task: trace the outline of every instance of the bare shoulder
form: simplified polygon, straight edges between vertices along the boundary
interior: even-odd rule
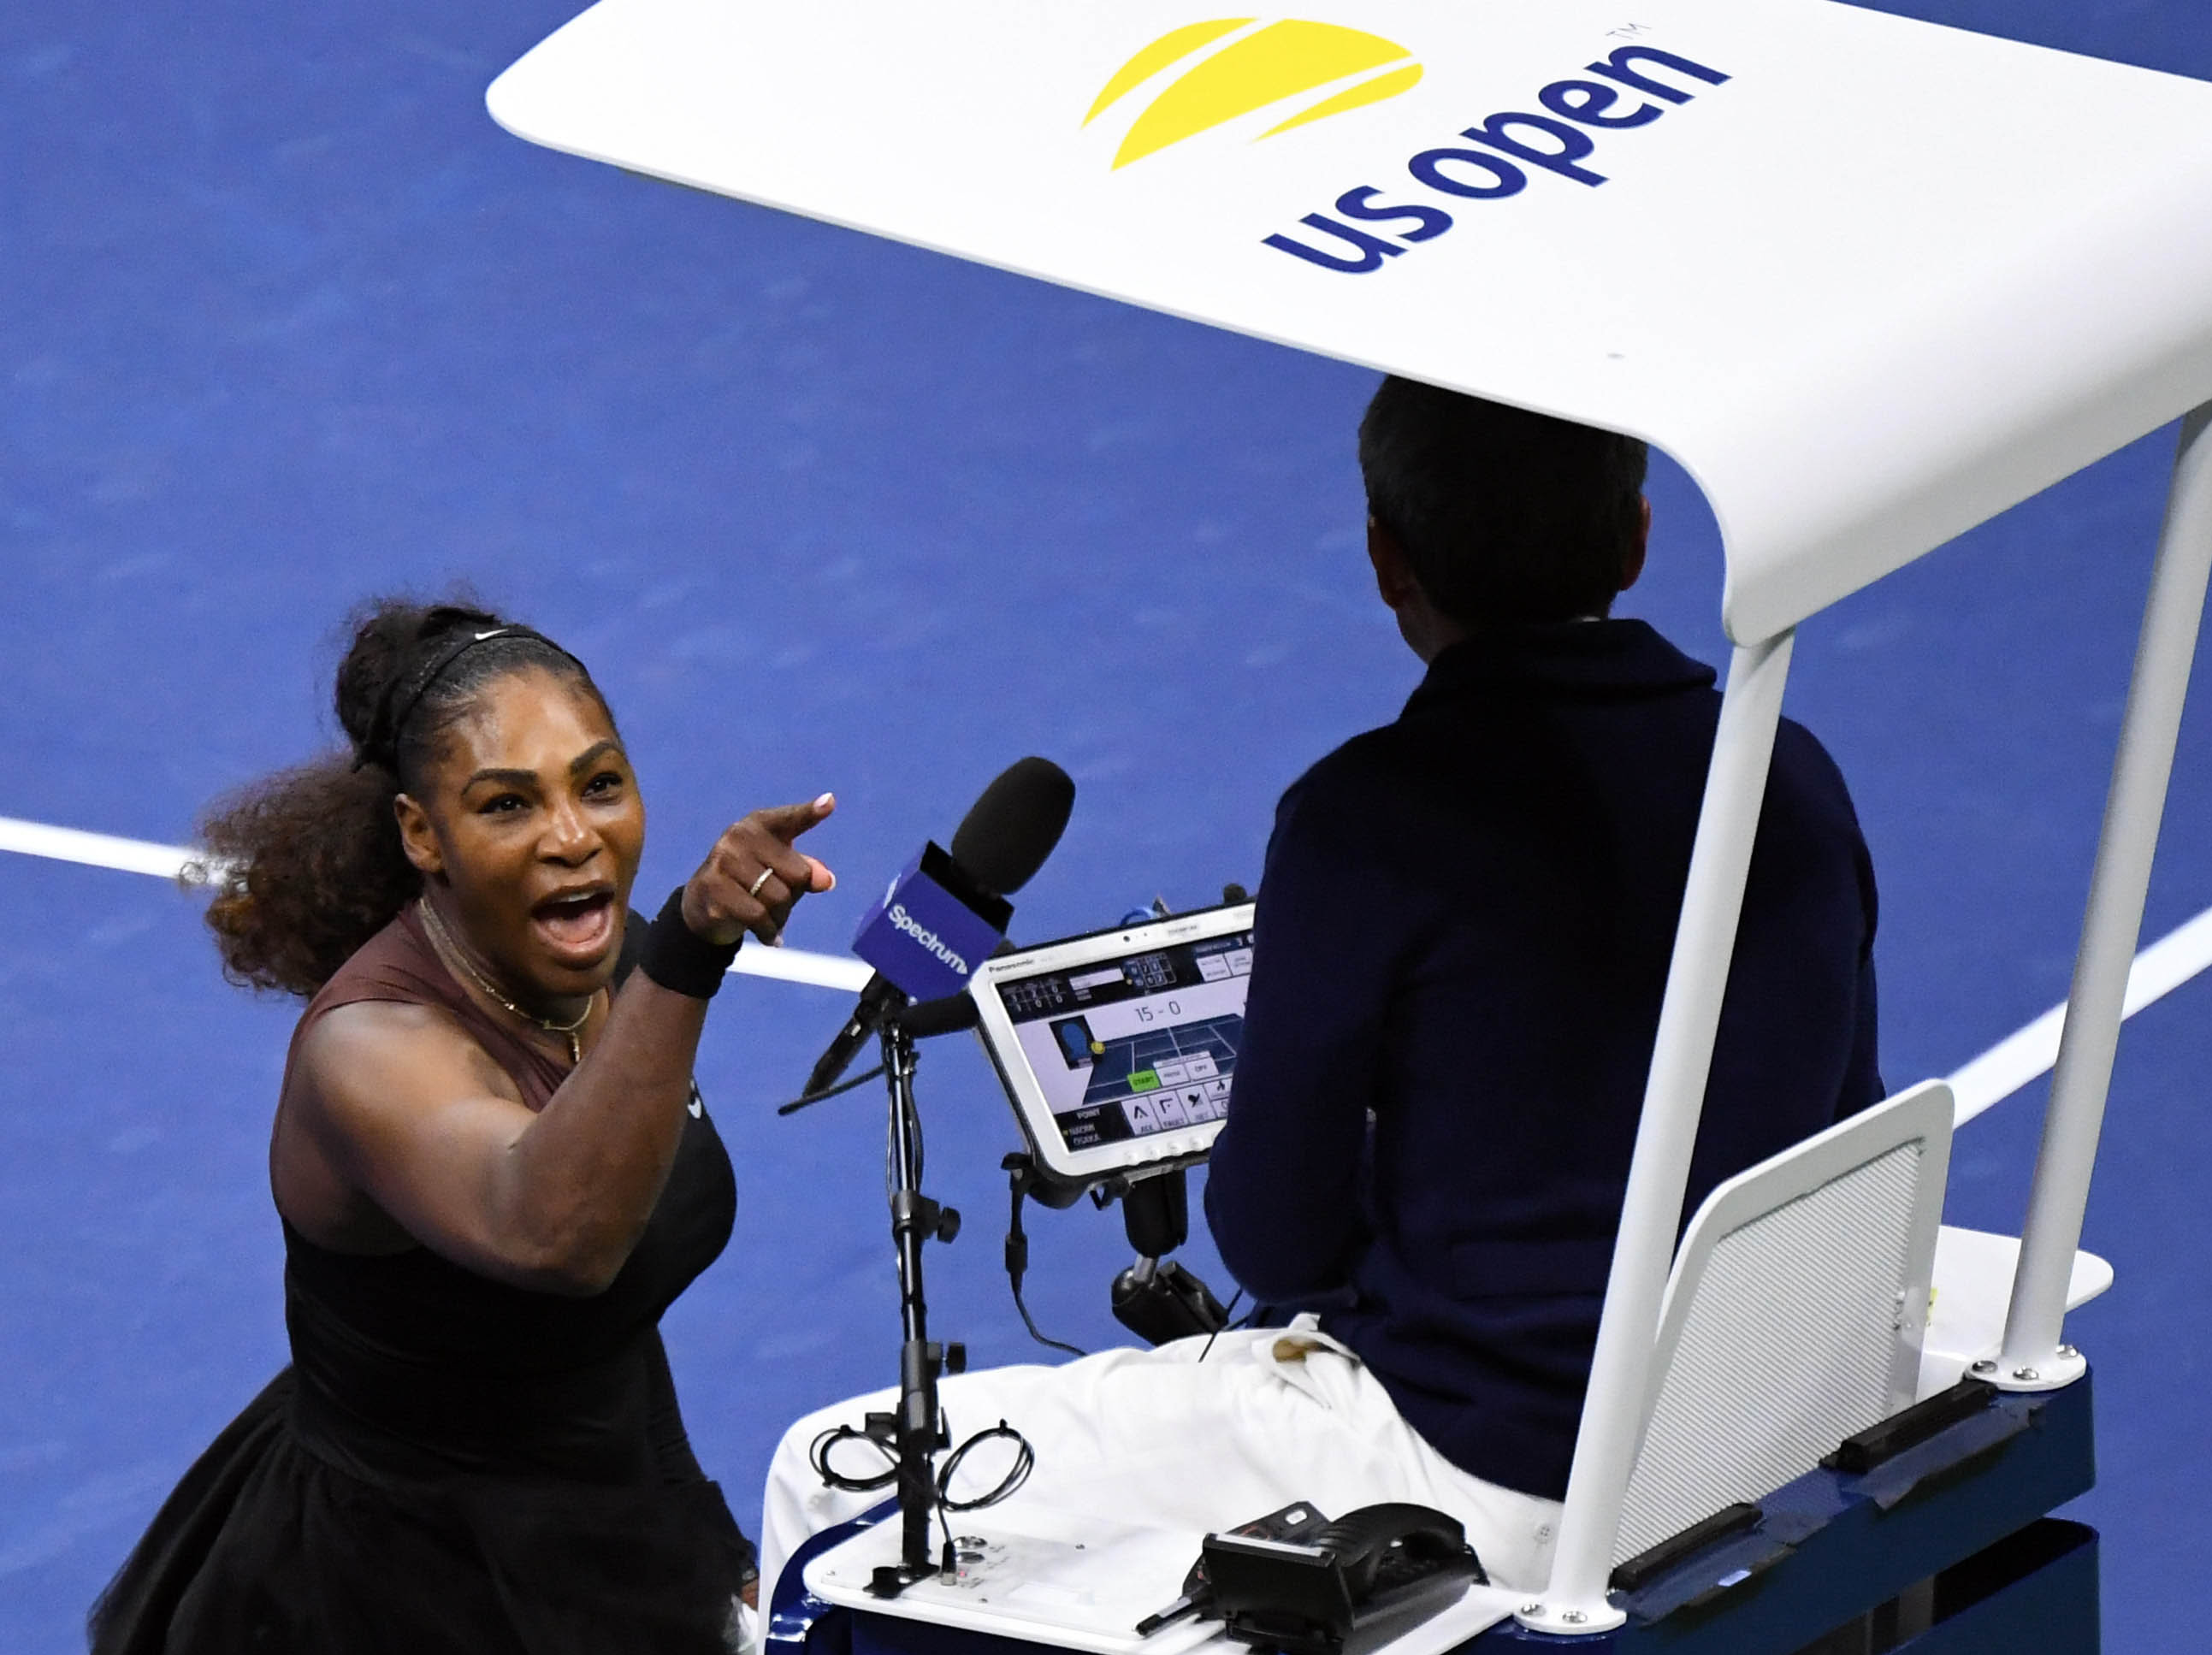
[[[512,1134],[532,1118],[513,1080],[451,1015],[438,1008],[399,1002],[362,1002],[334,1009],[320,1016],[301,1037],[283,1090],[271,1139],[271,1185],[280,1212],[313,1241],[349,1252],[386,1252],[412,1244],[415,1239],[386,1214],[377,1187],[410,1176],[406,1169],[421,1154],[435,1154],[457,1119],[469,1119],[494,1138]]]
[[[523,1106],[522,1095],[512,1078],[451,1014],[440,1008],[402,1002],[363,1002],[338,1007],[323,1015],[301,1037],[286,1088],[285,1106],[325,1121],[430,1109],[453,1103],[496,1099]]]

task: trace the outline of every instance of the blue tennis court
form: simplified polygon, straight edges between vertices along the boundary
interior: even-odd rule
[[[507,137],[483,113],[486,82],[569,15],[562,4],[84,7],[27,0],[0,15],[1,740],[17,767],[0,818],[181,846],[213,797],[336,741],[325,700],[344,613],[371,594],[468,585],[587,659],[622,720],[653,815],[641,894],[667,890],[733,815],[834,788],[839,813],[807,842],[845,881],[799,911],[793,946],[841,954],[870,894],[1015,757],[1052,756],[1079,785],[1068,836],[1020,900],[1013,931],[1026,942],[1104,926],[1155,898],[1189,908],[1257,876],[1274,797],[1321,752],[1392,715],[1419,677],[1368,578],[1352,437],[1369,373],[553,155]],[[9,1094],[0,1116],[0,1648],[79,1648],[83,1611],[185,1465],[285,1359],[266,1131],[295,1006],[226,986],[191,892],[149,875],[32,853],[0,855],[0,1056]],[[1951,1072],[2063,999],[2172,452],[2171,432],[2136,444],[1808,625],[1789,699],[1850,777],[1881,877],[1884,1072],[1893,1086]],[[749,1530],[779,1430],[805,1409],[896,1379],[896,1295],[882,1200],[882,1100],[867,1090],[779,1119],[848,1004],[838,991],[742,977],[712,1017],[699,1078],[739,1170],[737,1238],[666,1325],[696,1448]],[[2212,1156],[2212,978],[2194,977],[2127,1025],[2084,1245],[2113,1261],[2118,1285],[2069,1325],[2099,1370],[2101,1484],[2079,1513],[2105,1532],[2106,1636],[2114,1650],[2184,1648],[2196,1585],[2212,1573],[2212,1454],[2194,1384],[2212,1360],[2212,1243],[2197,1194]],[[943,1040],[923,1056],[930,1192],[968,1214],[962,1241],[930,1258],[935,1329],[990,1364],[1034,1355],[1000,1270],[1010,1111],[971,1043]],[[2212,13],[2197,0],[1920,0],[1887,9],[2212,79]],[[1688,477],[1658,458],[1650,570],[1620,607],[1717,662],[1718,535]],[[1116,1215],[1033,1214],[1030,1305],[1045,1331],[1092,1349],[1117,1338],[1106,1287],[1127,1255]],[[2203,682],[2184,734],[2144,942],[2212,907],[2212,717]],[[2040,1116],[2039,1080],[1959,1133],[1948,1221],[2016,1234]],[[1224,1286],[1202,1236],[1184,1257]]]

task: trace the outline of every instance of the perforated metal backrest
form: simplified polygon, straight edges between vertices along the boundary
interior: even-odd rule
[[[1738,1500],[1753,1500],[1810,1470],[1841,1440],[1908,1404],[1914,1396],[1951,1140],[1954,1099],[1944,1083],[1930,1081],[1751,1168],[1714,1190],[1693,1219],[1677,1252],[1655,1350],[1651,1398],[1613,1555],[1619,1562]]]

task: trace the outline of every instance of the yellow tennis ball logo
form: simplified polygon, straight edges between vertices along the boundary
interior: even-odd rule
[[[1117,168],[1258,110],[1344,81],[1350,83],[1297,110],[1259,136],[1263,138],[1395,96],[1419,83],[1424,71],[1404,46],[1374,34],[1329,23],[1287,19],[1253,29],[1256,18],[1229,18],[1190,24],[1156,39],[1124,64],[1102,89],[1083,123],[1087,126],[1134,88],[1231,35],[1250,31],[1200,59],[1165,85],[1138,115],[1119,146],[1112,165]]]

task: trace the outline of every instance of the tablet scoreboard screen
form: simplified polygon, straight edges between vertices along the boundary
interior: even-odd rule
[[[1036,949],[991,961],[971,990],[981,1005],[981,1030],[1033,1145],[1048,1169],[1067,1176],[1115,1172],[1158,1161],[1200,1159],[1223,1121],[1242,1040],[1245,994],[1253,960],[1252,907],[1249,902]]]

